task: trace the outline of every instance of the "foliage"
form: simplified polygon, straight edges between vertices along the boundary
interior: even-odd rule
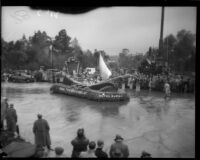
[[[66,54],[70,52],[71,51],[71,47],[69,46],[70,44],[71,37],[68,36],[66,31],[67,30],[63,29],[58,33],[59,34],[55,36],[55,40],[53,40],[53,48],[57,50],[58,52],[62,54]]]
[[[169,61],[168,59],[169,64],[175,71],[179,72],[190,71],[194,71],[195,57],[196,50],[195,45],[195,35],[190,32],[185,30],[182,30],[177,33],[176,38],[173,36],[168,36],[165,38],[165,42],[168,40],[168,45],[166,42],[165,45],[165,50],[164,54],[166,58],[167,52],[168,54]]]
[[[135,55],[128,53],[130,52],[126,49],[123,49],[121,53],[119,53],[119,57],[118,59],[119,63],[119,67],[122,68],[131,69],[129,70],[134,69],[135,69],[139,67],[141,63],[144,58],[143,54],[135,54]]]
[[[196,53],[195,40],[195,35],[190,32],[191,31],[182,30],[178,32],[176,36],[175,36],[171,34],[165,37],[164,40],[163,50],[162,57],[168,63],[171,70],[180,73],[195,71],[195,57]],[[143,61],[139,69],[143,72],[161,73],[161,69],[157,67],[150,65]],[[157,48],[150,48],[148,52],[147,52],[145,56],[149,59],[151,60],[155,60],[157,56],[158,50]]]
[[[27,39],[23,34],[23,37],[15,42],[13,41],[7,42],[1,38],[1,42],[2,46],[1,51],[1,59],[2,63],[1,65],[2,69],[30,69],[32,70],[39,69],[40,66],[44,66],[46,68],[58,68],[62,69],[64,62],[69,57],[73,56],[80,61],[81,68],[94,67],[98,68],[98,64],[99,54],[101,53],[106,62],[111,58],[102,50],[95,50],[93,53],[89,50],[83,51],[77,39],[75,37],[71,42],[71,37],[67,33],[65,29],[63,29],[54,37],[49,37],[46,32],[38,31]],[[165,60],[169,62],[170,67],[174,70],[179,72],[188,71],[195,71],[195,64],[196,50],[195,35],[190,32],[185,30],[180,30],[175,37],[172,33],[164,38],[163,54],[162,55]],[[123,49],[121,53],[119,53],[118,62],[116,63],[110,64],[110,67],[117,70],[117,68],[138,69],[142,70],[148,73],[148,69],[143,69],[149,65],[146,60],[147,58],[152,61],[156,59],[158,52],[158,48],[150,48],[145,55],[141,54],[131,54],[128,49]],[[155,72],[157,71],[154,65],[149,67]],[[53,67],[52,64],[52,56],[53,58]]]

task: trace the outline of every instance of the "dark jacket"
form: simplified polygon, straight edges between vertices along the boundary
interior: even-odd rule
[[[97,157],[98,158],[108,158],[108,157],[107,153],[102,150],[102,148],[97,148],[95,152],[95,154]]]
[[[129,150],[127,145],[125,144],[122,143],[124,142],[115,142],[115,143],[111,145],[110,152],[111,153],[109,153],[111,158],[116,157],[115,155],[116,153],[122,155],[120,157],[128,158],[129,154]]]
[[[1,102],[1,122],[4,123],[2,122],[6,117],[6,116],[8,108],[8,103],[6,102]]]
[[[81,151],[82,152],[87,151],[87,147],[89,143],[89,140],[84,136],[81,138],[77,137],[71,141],[72,147],[73,145],[72,157],[79,157]]]
[[[16,110],[13,108],[9,108],[8,107],[7,112],[6,118],[8,131],[15,132],[16,130],[17,117]]]

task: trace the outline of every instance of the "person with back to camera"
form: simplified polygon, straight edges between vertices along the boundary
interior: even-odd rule
[[[84,130],[83,128],[79,129],[78,129],[77,133],[77,137],[72,140],[71,143],[73,147],[72,153],[71,157],[74,158],[78,158],[81,152],[87,151],[87,147],[89,143],[89,140],[85,137]]]
[[[11,104],[10,105],[10,106],[7,110],[6,118],[7,124],[7,130],[11,132],[12,132],[13,136],[14,136],[17,130],[16,123],[17,125],[17,116],[16,111],[13,106],[15,105]]]
[[[4,97],[3,96],[3,100],[1,102],[1,129],[4,130],[5,128],[5,123],[3,122],[6,122],[6,116],[9,105],[8,102],[8,98]]]
[[[50,128],[48,122],[44,119],[43,119],[41,114],[39,114],[37,115],[38,119],[38,120],[35,121],[33,127],[33,132],[35,136],[35,143],[37,146],[38,147],[43,147],[47,146],[48,149],[51,150],[50,144],[51,146],[51,141],[49,132]]]
[[[152,155],[146,152],[147,151],[142,151],[141,157],[139,158],[153,158],[150,156]]]
[[[63,155],[64,149],[61,147],[56,147],[55,150],[55,156],[56,158],[60,158],[67,157],[64,153]]]
[[[116,138],[114,139],[115,141],[116,142],[112,144],[110,148],[110,152],[109,153],[111,158],[128,158],[129,156],[129,150],[127,145],[123,143],[123,139],[120,135],[116,135]]]
[[[89,142],[89,147],[88,151],[82,152],[81,152],[79,157],[82,158],[97,158],[95,154],[95,150],[96,144],[94,141],[90,141],[92,142]]]
[[[102,140],[98,140],[97,143],[97,148],[95,152],[95,154],[97,157],[98,158],[108,158],[108,157],[107,153],[103,151],[104,143]]]

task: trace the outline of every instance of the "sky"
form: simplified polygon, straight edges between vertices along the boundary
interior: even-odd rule
[[[99,8],[83,14],[65,14],[58,12],[36,10],[32,10],[28,7],[24,6],[10,7],[4,6],[6,7],[2,7],[2,36],[5,41],[15,41],[22,38],[23,34],[28,38],[29,36],[33,36],[35,31],[45,31],[51,37],[55,37],[61,29],[66,29],[67,33],[72,39],[76,37],[82,49],[85,50],[89,49],[93,52],[95,49],[99,50],[103,50],[109,55],[117,55],[125,48],[129,49],[131,53],[135,54],[138,53],[146,53],[150,46],[158,47],[160,34],[161,12],[161,7],[119,7]],[[184,29],[196,34],[196,7],[165,7],[164,28],[164,37],[170,34],[176,35],[179,30]]]

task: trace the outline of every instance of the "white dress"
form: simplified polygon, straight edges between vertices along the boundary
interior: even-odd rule
[[[136,84],[136,92],[140,92],[140,83],[138,81]]]
[[[170,89],[170,85],[167,83],[165,83],[165,92],[166,96],[170,96],[170,91],[171,93]]]

